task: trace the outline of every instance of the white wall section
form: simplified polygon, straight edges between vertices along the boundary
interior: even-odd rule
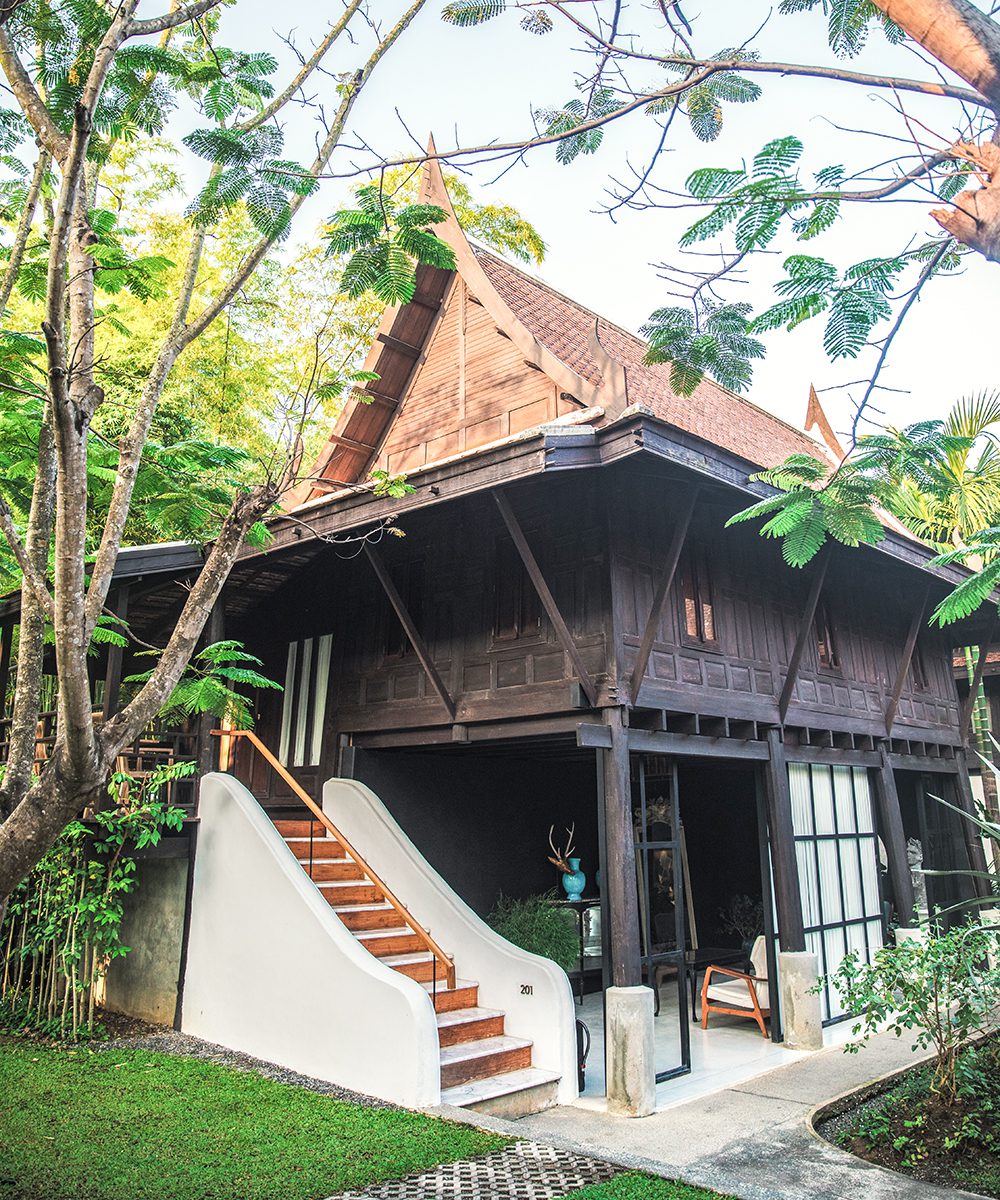
[[[387,967],[362,948],[326,903],[252,795],[230,775],[210,774],[201,782],[200,817],[182,1017],[183,1031],[322,1079],[411,1107],[435,1105],[440,1099],[439,1053],[435,1012],[426,991],[417,983]],[[400,879],[401,892],[423,913],[424,896]],[[366,850],[366,838],[358,837],[360,851]],[[390,887],[397,883],[389,870]]]
[[[560,1074],[559,1103],[570,1103],[578,1096],[575,1036],[575,1008],[568,977],[554,962],[519,949],[499,936],[461,899],[427,862],[372,791],[357,781],[334,779],[326,783],[323,794],[323,810],[439,944],[454,959],[459,977],[479,983],[479,1005],[506,1012],[506,1034],[533,1040],[532,1066]]]

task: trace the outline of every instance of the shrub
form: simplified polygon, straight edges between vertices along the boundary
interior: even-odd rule
[[[490,926],[509,942],[525,950],[549,959],[567,971],[578,966],[580,947],[574,914],[551,903],[558,898],[555,891],[522,899],[500,896],[488,919]]]
[[[930,1088],[946,1104],[954,1103],[963,1082],[959,1056],[971,1040],[992,1026],[1000,999],[1000,970],[996,967],[1000,945],[1000,928],[971,921],[946,932],[932,926],[925,939],[901,940],[895,945],[881,948],[867,965],[854,952],[847,955],[830,979],[849,1011],[859,1014],[853,1032],[862,1037],[844,1048],[856,1053],[874,1033],[885,1027],[900,1036],[908,1032],[914,1034],[914,1050],[932,1047],[935,1056]]]

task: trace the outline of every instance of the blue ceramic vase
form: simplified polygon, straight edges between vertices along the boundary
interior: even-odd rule
[[[580,869],[580,858],[572,858],[568,860],[571,868],[570,872],[562,873],[562,885],[568,900],[576,900],[580,898],[587,883],[586,875]]]

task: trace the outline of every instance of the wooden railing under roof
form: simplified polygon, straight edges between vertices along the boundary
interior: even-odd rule
[[[222,738],[246,738],[270,766],[309,810],[315,818],[339,844],[347,856],[358,866],[396,912],[404,923],[422,943],[437,963],[442,964],[447,988],[454,989],[456,977],[454,963],[427,930],[419,924],[409,911],[342,833],[337,828],[323,810],[308,794],[266,745],[251,730],[212,730],[213,735]]]

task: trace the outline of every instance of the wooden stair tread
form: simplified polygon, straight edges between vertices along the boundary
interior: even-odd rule
[[[437,1013],[437,1023],[439,1027],[475,1022],[504,1016],[503,1011],[475,1006],[469,1008],[445,1011]]]
[[[524,1049],[532,1046],[532,1041],[505,1035],[504,1035],[442,1047],[440,1051],[440,1057],[442,1065],[488,1057],[498,1054]]]
[[[496,1075],[442,1089],[441,1102],[458,1108],[558,1082],[560,1078],[559,1074],[532,1067]]]
[[[479,986],[478,981],[461,979],[457,978],[456,979],[454,988],[448,988],[444,984],[439,982],[437,989],[438,993],[471,989]],[[428,981],[421,985],[430,993],[433,989],[432,983]]]

